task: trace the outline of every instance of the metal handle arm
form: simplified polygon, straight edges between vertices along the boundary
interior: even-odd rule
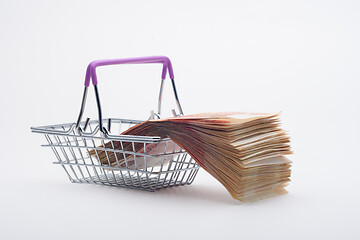
[[[171,79],[175,98],[177,103],[180,114],[183,115],[183,113],[178,97],[175,85],[172,65],[170,59],[164,56],[153,56],[149,57],[129,58],[118,59],[104,60],[98,60],[91,62],[88,66],[86,71],[85,82],[85,88],[83,96],[82,103],[79,115],[76,126],[80,133],[81,131],[79,126],[82,118],[83,113],[85,109],[86,100],[88,87],[91,79],[94,86],[96,100],[98,109],[99,125],[100,129],[106,136],[107,130],[103,127],[102,118],[102,112],[101,108],[100,99],[97,87],[98,81],[97,82],[96,68],[100,66],[126,64],[154,63],[163,63],[162,79],[159,97],[158,108],[158,114],[160,114],[161,101],[163,85],[164,79],[166,78],[166,74],[167,70]]]

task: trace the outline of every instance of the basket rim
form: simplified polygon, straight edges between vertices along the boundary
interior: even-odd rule
[[[72,122],[72,123],[57,124],[34,127],[31,127],[31,132],[52,135],[59,135],[72,137],[76,137],[96,139],[110,140],[127,141],[136,142],[155,143],[172,140],[169,138],[162,138],[158,136],[145,136],[129,135],[111,134],[96,136],[99,131],[99,126],[98,124],[92,132],[78,134],[80,133],[75,133],[75,129],[76,123]],[[137,120],[116,118],[104,118],[102,121],[107,121],[111,119],[112,122],[117,123],[129,123],[138,124],[145,121],[141,120]],[[99,123],[99,120],[92,120],[88,123],[93,124]],[[60,128],[61,126],[65,130],[58,130],[55,128]],[[81,124],[85,124],[84,120]]]

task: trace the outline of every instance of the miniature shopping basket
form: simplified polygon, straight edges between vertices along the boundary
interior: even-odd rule
[[[171,61],[167,57],[159,56],[157,57],[148,57],[108,60],[99,60],[91,62],[86,69],[85,86],[80,113],[76,123],[61,124],[31,128],[32,132],[44,134],[48,143],[41,146],[50,147],[58,160],[53,163],[62,166],[71,182],[76,183],[92,183],[113,186],[127,187],[152,191],[168,187],[179,186],[192,183],[200,167],[185,151],[170,139],[153,136],[142,136],[120,135],[125,130],[143,121],[113,118],[103,119],[97,83],[96,68],[100,66],[122,64],[159,63],[163,64],[161,85],[158,101],[158,113],[151,112],[150,118],[160,118],[162,93],[167,70],[170,76],[179,114],[183,115],[182,109],[176,91]],[[85,107],[87,94],[91,79],[95,90],[99,121],[87,118],[85,122],[81,120]],[[105,158],[100,161],[100,153]],[[177,114],[173,109],[173,114]]]

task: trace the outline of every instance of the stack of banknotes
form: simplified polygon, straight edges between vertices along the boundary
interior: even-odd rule
[[[285,155],[292,154],[288,133],[280,127],[279,114],[230,112],[228,113],[206,113],[146,121],[131,128],[121,134],[128,135],[169,137],[179,146],[187,151],[199,165],[215,178],[226,188],[233,198],[243,201],[252,201],[280,195],[287,193],[285,189],[290,180],[291,170],[291,162]],[[105,156],[105,152],[96,154],[102,163],[107,164],[110,158],[111,164],[117,164],[114,154]],[[111,144],[116,148],[123,148],[116,142]],[[156,153],[156,146],[153,146],[152,153]],[[156,161],[148,164],[154,165],[158,164]],[[139,162],[137,168],[142,167]]]

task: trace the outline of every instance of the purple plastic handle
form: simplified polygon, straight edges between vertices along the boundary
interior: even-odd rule
[[[90,63],[87,68],[85,80],[85,87],[88,87],[90,83],[90,77],[92,80],[93,85],[97,85],[98,84],[96,72],[96,68],[100,66],[112,65],[123,64],[130,64],[151,63],[163,63],[162,79],[166,79],[166,73],[167,69],[169,71],[169,75],[171,79],[175,79],[174,78],[173,70],[171,62],[169,58],[165,56],[151,56],[149,57],[125,58],[121,59],[101,60],[96,60]]]

